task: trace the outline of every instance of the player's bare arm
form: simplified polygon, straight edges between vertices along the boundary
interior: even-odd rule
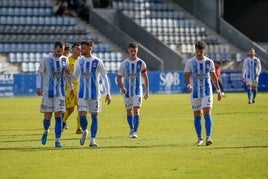
[[[145,86],[145,91],[144,98],[145,100],[149,98],[149,81],[148,77],[147,72],[146,72],[142,73],[142,75],[144,80]]]
[[[125,94],[126,94],[127,91],[122,82],[122,76],[118,75],[117,78],[117,83],[119,87],[120,88],[122,93]]]
[[[111,102],[111,95],[109,94],[107,94],[105,100],[105,102],[109,105]]]
[[[215,73],[216,72],[210,72],[211,79],[217,91],[218,96],[217,100],[218,98],[218,101],[220,101],[222,97],[222,94],[219,86],[218,79]]]
[[[36,91],[36,92],[38,96],[42,96],[42,89],[41,88],[37,88]]]
[[[191,93],[193,89],[193,88],[190,83],[190,77],[192,73],[190,72],[185,72],[184,75],[184,80],[185,84],[187,87],[188,92]]]

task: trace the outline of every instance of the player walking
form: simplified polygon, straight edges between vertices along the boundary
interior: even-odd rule
[[[206,44],[202,41],[198,41],[195,45],[195,56],[187,61],[185,66],[184,73],[185,83],[190,94],[191,102],[192,107],[194,115],[194,124],[198,140],[196,145],[201,145],[204,143],[202,137],[202,131],[201,114],[202,116],[201,110],[203,110],[204,120],[205,118],[206,138],[206,145],[210,145],[213,143],[211,138],[212,126],[212,116],[211,112],[213,101],[213,97],[211,79],[214,84],[216,88],[218,95],[218,100],[221,100],[221,93],[217,77],[215,73],[215,67],[213,61],[205,56],[204,56],[206,48]]]
[[[129,57],[122,62],[119,68],[117,79],[118,86],[119,86],[124,98],[125,107],[127,112],[127,119],[130,129],[129,137],[134,138],[138,138],[137,133],[140,121],[140,108],[142,104],[143,87],[142,86],[142,79],[144,80],[145,88],[145,93],[143,97],[146,99],[149,97],[149,82],[147,74],[147,70],[145,62],[137,57],[138,49],[138,43],[129,43],[128,49]]]
[[[261,64],[259,58],[258,59],[255,55],[255,51],[252,47],[249,51],[249,57],[245,58],[245,59],[243,63],[242,74],[243,80],[246,84],[247,86],[248,104],[255,103],[255,100],[257,92],[258,82],[259,76],[261,72]]]
[[[70,93],[70,89],[67,85],[66,88],[66,112],[64,113],[63,124],[63,128],[64,130],[67,125],[67,121],[69,117],[73,112],[75,107],[78,103],[78,99],[77,95],[78,91],[78,81],[76,80],[72,80],[72,84],[74,89],[74,93],[75,95],[72,99]],[[80,56],[80,50],[81,52],[80,44],[78,43],[74,43],[72,46],[72,55],[68,57],[69,62],[70,72],[73,73],[74,71],[74,67],[75,63]],[[77,118],[77,127],[76,134],[82,134],[82,132],[80,124],[80,118],[78,113]]]
[[[55,121],[55,136],[56,140],[55,143],[55,147],[59,148],[62,147],[60,140],[62,128],[62,113],[65,112],[65,80],[71,90],[71,95],[73,95],[73,89],[71,84],[71,80],[65,76],[65,71],[68,66],[68,60],[66,56],[62,56],[64,47],[64,42],[56,41],[54,47],[54,53],[52,53],[42,59],[40,65],[38,72],[36,81],[37,85],[37,95],[42,96],[42,100],[40,110],[40,112],[44,113],[43,125],[44,127],[44,132],[41,139],[41,144],[46,145],[50,125],[51,123],[52,114],[54,111]]]
[[[90,112],[92,121],[91,126],[91,132],[90,147],[96,147],[98,146],[95,141],[98,129],[98,114],[101,110],[101,102],[100,85],[99,81],[102,76],[102,81],[106,90],[106,96],[105,101],[107,104],[111,104],[110,86],[108,77],[102,60],[92,55],[93,45],[94,45],[93,41],[85,40],[81,42],[81,57],[77,61],[75,65],[75,69],[73,75],[72,73],[72,78],[76,80],[80,77],[79,81],[78,100],[78,107],[80,118],[80,122],[83,132],[82,136],[80,140],[80,144],[84,145],[86,138],[88,134],[87,128],[88,124],[87,117],[87,112]]]

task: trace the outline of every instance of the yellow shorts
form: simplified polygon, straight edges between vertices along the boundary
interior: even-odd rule
[[[78,103],[78,96],[77,98],[78,87],[77,87],[78,85],[73,84],[74,90],[74,96],[72,99],[70,96],[70,90],[68,86],[66,89],[66,95],[65,100],[66,108],[75,107]]]

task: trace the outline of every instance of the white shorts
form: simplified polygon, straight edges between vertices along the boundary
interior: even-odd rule
[[[208,107],[212,108],[213,102],[213,96],[211,95],[212,96],[208,96],[197,98],[192,98],[192,95],[191,98],[191,102],[193,111],[198,111],[204,108]]]
[[[78,111],[86,111],[91,113],[94,112],[100,112],[101,110],[101,103],[100,99],[98,100],[93,100],[89,99],[79,98],[78,101]]]
[[[66,111],[65,102],[65,97],[61,97],[49,98],[43,97],[42,100],[40,108],[40,112],[42,113],[49,112],[56,112],[60,111],[64,112]]]
[[[248,79],[246,79],[246,85],[256,86],[257,88],[258,84],[258,78],[254,79],[256,80]]]
[[[127,109],[131,109],[132,107],[137,106],[141,107],[142,103],[142,96],[140,95],[135,95],[137,96],[130,97],[128,98],[124,97],[125,108]]]

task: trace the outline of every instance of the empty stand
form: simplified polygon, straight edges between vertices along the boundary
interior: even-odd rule
[[[208,45],[208,51],[207,55],[214,60],[221,60],[224,62],[228,62],[234,60],[239,61],[240,57],[238,53],[231,52],[229,45],[224,43],[220,41],[217,35],[211,34],[203,27],[197,24],[196,20],[191,18],[187,18],[184,12],[180,11],[174,10],[171,3],[166,3],[160,0],[159,1],[151,0],[132,0],[123,2],[117,1],[113,1],[112,5],[114,9],[119,10],[127,16],[133,19],[134,22],[144,28],[148,33],[150,33],[160,40],[163,43],[168,45],[172,49],[180,52],[186,59],[192,56],[194,52],[194,43],[199,40],[205,41]]]
[[[122,60],[122,55],[117,53],[113,52],[110,44],[104,42],[100,42],[98,37],[91,34],[87,31],[87,29],[78,25],[75,17],[61,16],[56,16],[52,10],[52,1],[34,0],[0,0],[0,53],[8,54],[9,63],[21,66],[21,72],[28,73],[32,73],[37,71],[41,59],[53,50],[55,40],[62,40],[71,44],[86,39],[90,39],[95,42],[94,53],[105,61],[105,65],[109,67],[108,71],[117,71],[117,62]],[[116,65],[108,64],[114,61]]]

